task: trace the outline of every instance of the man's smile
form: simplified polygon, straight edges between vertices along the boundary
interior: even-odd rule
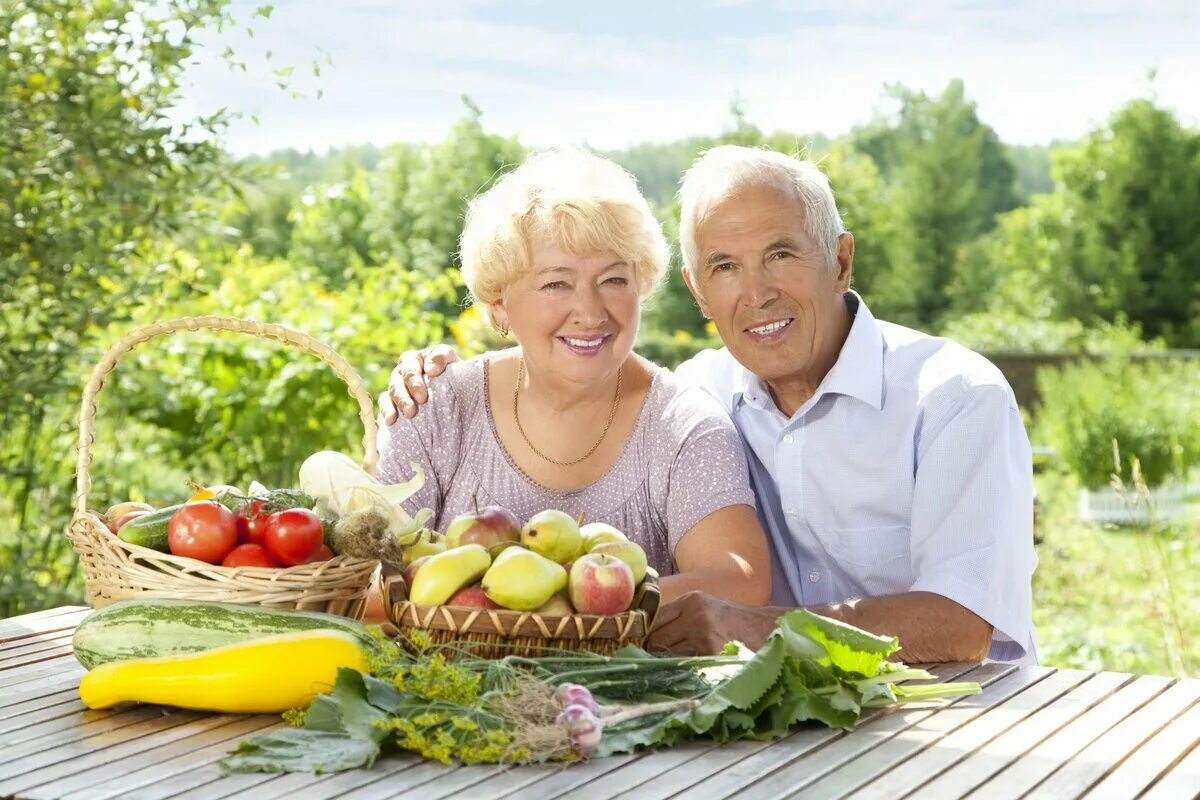
[[[757,324],[743,330],[755,341],[766,343],[777,341],[784,337],[788,329],[795,320],[794,316]]]

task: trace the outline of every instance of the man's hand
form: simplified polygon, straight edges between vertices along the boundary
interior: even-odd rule
[[[401,413],[409,419],[416,416],[419,406],[429,400],[425,378],[442,374],[448,365],[460,360],[456,351],[448,345],[440,344],[420,350],[409,350],[404,352],[390,375],[388,390],[380,395],[378,401],[380,410],[387,425],[393,424]]]
[[[699,591],[690,591],[659,609],[654,629],[649,636],[648,650],[665,650],[684,656],[719,654],[727,642],[737,640],[754,650],[760,648],[776,625],[777,618],[789,610],[785,608],[751,607],[720,599]]]

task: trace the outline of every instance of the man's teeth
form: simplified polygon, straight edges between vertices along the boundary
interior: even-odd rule
[[[788,319],[786,320],[782,320],[758,327],[749,328],[749,331],[756,334],[765,335],[769,334],[781,329],[790,323],[792,320]]]
[[[565,341],[573,347],[582,348],[596,348],[603,344],[604,340],[603,338],[590,340],[586,339],[576,339],[568,337],[563,337]]]

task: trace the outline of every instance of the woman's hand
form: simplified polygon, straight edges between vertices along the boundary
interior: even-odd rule
[[[425,378],[442,374],[448,365],[461,360],[456,351],[447,344],[439,344],[419,350],[404,351],[390,376],[388,390],[379,396],[378,402],[385,424],[390,425],[396,422],[401,413],[409,420],[416,416],[419,406],[429,400]]]

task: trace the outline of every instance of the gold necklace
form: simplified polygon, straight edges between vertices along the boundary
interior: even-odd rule
[[[522,357],[519,362],[518,375],[513,397],[513,412],[517,427],[527,446],[537,455],[544,460],[557,466],[566,467],[573,466],[585,460],[593,454],[605,438],[615,417],[618,408],[621,394],[623,364],[618,370],[616,391],[607,421],[601,434],[588,451],[578,458],[571,461],[558,461],[544,454],[533,444],[521,425],[518,409],[519,399],[519,390],[523,381],[524,371],[524,362]]]

